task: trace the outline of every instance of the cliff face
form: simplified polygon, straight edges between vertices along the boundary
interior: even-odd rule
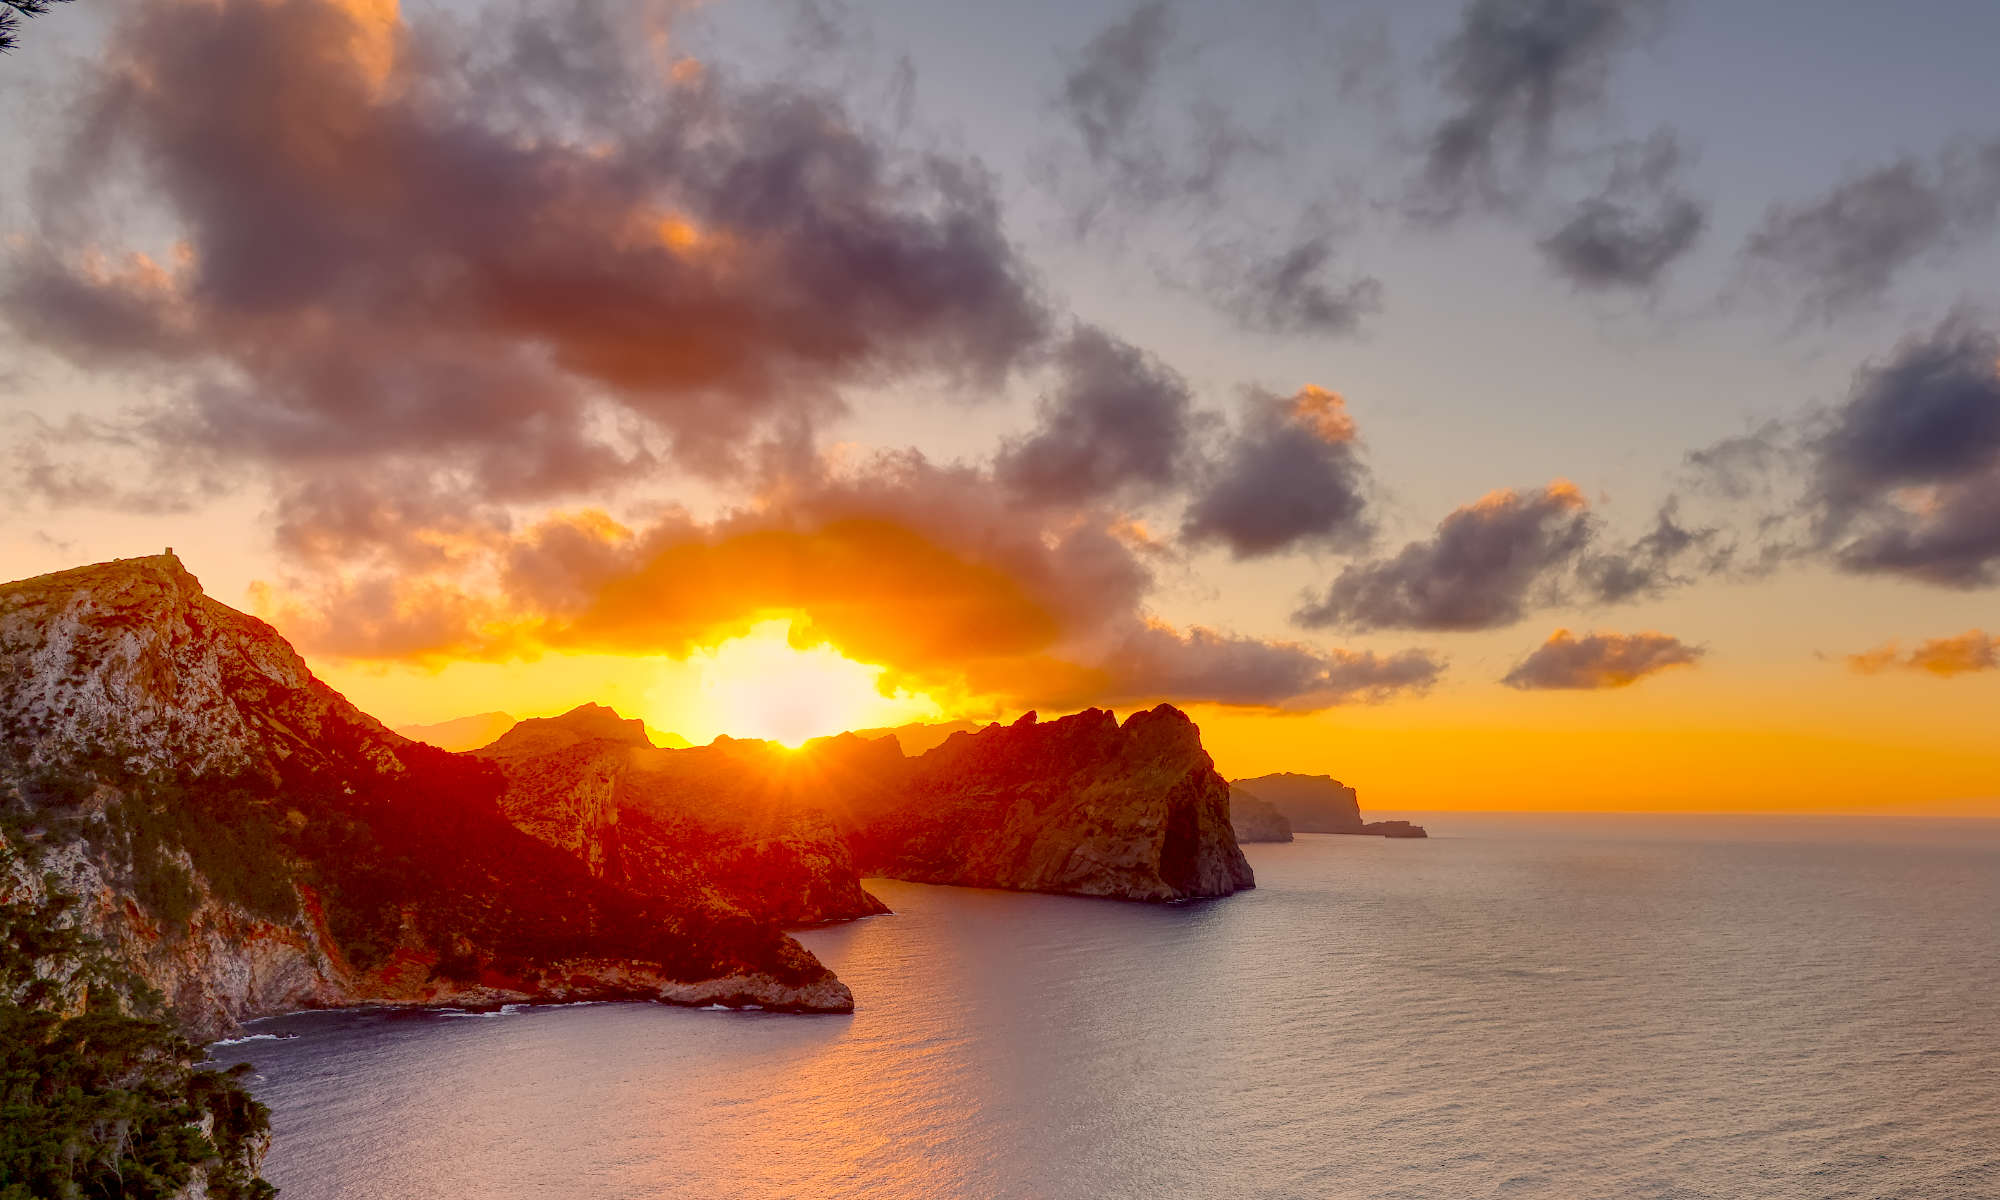
[[[107,563],[0,586],[0,811],[14,855],[0,876],[0,894],[47,888],[78,898],[75,919],[141,981],[160,990],[193,1036],[213,1037],[248,1017],[294,1008],[355,1003],[489,1003],[534,999],[653,998],[690,1003],[753,1001],[773,1008],[850,1009],[849,992],[806,951],[767,923],[706,907],[629,895],[594,878],[576,859],[513,828],[496,807],[503,780],[490,764],[417,744],[388,730],[322,684],[270,626],[209,599],[176,559],[167,555]]]
[[[828,739],[796,752],[765,742],[722,739],[708,747],[663,750],[651,746],[639,721],[621,721],[608,709],[589,704],[561,717],[526,722],[478,754],[495,762],[507,779],[501,809],[520,829],[583,860],[592,874],[635,894],[662,898],[691,897],[727,913],[785,925],[802,925],[876,914],[887,908],[862,889],[852,857],[831,816],[835,798],[854,788],[873,788],[895,779],[902,760],[892,745],[876,746],[854,738]]]
[[[1299,832],[1330,833],[1361,833],[1363,829],[1356,790],[1326,775],[1306,775],[1287,772],[1233,781],[1231,787],[1237,787],[1268,803],[1290,822],[1291,828]]]
[[[1292,824],[1275,806],[1235,784],[1230,784],[1230,816],[1232,828],[1239,843],[1262,842],[1290,842],[1294,840]]]
[[[1180,711],[1164,705],[1132,716],[1121,727],[1110,712],[1093,709],[1041,725],[1031,713],[1012,725],[956,734],[912,763],[900,788],[857,799],[850,807],[851,843],[864,870],[917,881],[1163,901],[1225,895],[1255,884],[1229,825],[1228,786],[1215,771],[1192,722]]]
[[[1247,816],[1253,828],[1262,828],[1268,819],[1258,810],[1244,802],[1245,796],[1261,802],[1288,824],[1283,837],[1250,837],[1242,840],[1292,840],[1291,831],[1382,836],[1396,838],[1427,838],[1425,829],[1402,820],[1363,822],[1355,789],[1327,776],[1280,773],[1231,782],[1239,833]]]

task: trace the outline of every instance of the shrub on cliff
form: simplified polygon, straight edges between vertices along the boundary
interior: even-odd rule
[[[268,1112],[242,1086],[247,1067],[221,1071],[200,1068],[203,1052],[163,1022],[130,1013],[119,996],[130,991],[130,981],[114,979],[92,944],[62,920],[66,899],[17,898],[0,903],[0,1200],[84,1197],[178,1197],[199,1174],[213,1200],[261,1200],[276,1193],[255,1171],[268,1135]]]

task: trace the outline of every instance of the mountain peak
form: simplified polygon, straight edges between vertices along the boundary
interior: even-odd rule
[[[655,749],[642,719],[624,719],[610,706],[587,702],[557,716],[527,719],[519,722],[479,753],[497,756],[546,753],[553,750],[589,742],[609,742],[624,746]]]
[[[40,760],[83,750],[106,752],[143,766],[181,765],[193,770],[269,768],[274,756],[315,755],[335,699],[274,628],[209,598],[171,549],[160,554],[98,563],[0,585],[0,722]],[[334,720],[378,756],[402,742],[370,718],[358,713]]]

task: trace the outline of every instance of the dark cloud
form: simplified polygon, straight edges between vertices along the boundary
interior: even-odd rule
[[[1335,256],[1331,236],[1320,232],[1272,256],[1246,258],[1234,253],[1218,256],[1210,265],[1208,290],[1219,308],[1245,330],[1264,334],[1332,336],[1353,333],[1364,319],[1381,311],[1383,286],[1373,277],[1336,279],[1332,270]]]
[[[1359,455],[1355,428],[1340,396],[1309,385],[1289,398],[1254,392],[1248,399],[1240,426],[1222,449],[1185,512],[1181,538],[1192,545],[1221,545],[1240,560],[1304,547],[1351,549],[1364,545],[1373,533],[1367,510],[1368,472]]]
[[[1124,153],[1124,144],[1148,99],[1173,33],[1168,5],[1160,0],[1137,5],[1128,15],[1099,32],[1084,47],[1077,63],[1064,80],[1059,107],[1081,136],[1086,153],[1096,162],[1109,164]]]
[[[1604,189],[1573,207],[1562,225],[1538,243],[1546,259],[1556,270],[1579,287],[1596,290],[1651,288],[1670,265],[1694,246],[1706,224],[1705,209],[1672,181],[1682,159],[1678,141],[1663,133],[1640,145],[1621,149]]]
[[[1706,651],[1668,635],[1652,632],[1628,634],[1596,633],[1579,638],[1559,628],[1549,639],[1520,662],[1501,681],[1509,687],[1524,690],[1594,690],[1626,687],[1664,669],[1695,664]]]
[[[1007,443],[998,456],[995,472],[1000,480],[1022,494],[1044,502],[1068,503],[1106,498],[1125,491],[1165,491],[1183,482],[1193,429],[1192,400],[1187,384],[1176,372],[1140,350],[1091,326],[1077,329],[1056,353],[1057,386],[1040,404],[1038,426],[1030,436]]]
[[[665,460],[717,475],[741,469],[746,445],[817,424],[841,409],[843,387],[917,375],[990,384],[1040,349],[1049,320],[1028,271],[1002,233],[992,188],[974,164],[883,149],[824,96],[741,84],[696,62],[660,63],[656,8],[560,4],[500,25],[474,50],[327,0],[161,1],[126,10],[101,68],[83,87],[76,130],[40,214],[41,236],[11,254],[0,277],[0,316],[27,340],[91,366],[113,363],[182,385],[143,425],[158,459],[269,470],[294,506],[337,492],[350,508],[390,501],[377,479],[420,478],[414,505],[553,499],[636,476]],[[78,217],[128,189],[157,200],[179,249],[155,261]]]
[[[1300,644],[1236,637],[1197,627],[1183,633],[1151,624],[1122,641],[1100,664],[1122,695],[1109,695],[1099,702],[1133,703],[1167,696],[1226,705],[1312,710],[1359,702],[1378,702],[1406,694],[1421,694],[1435,683],[1445,664],[1427,652],[1411,650],[1388,656],[1345,650],[1324,651]],[[1273,696],[1285,697],[1273,705]]]
[[[1601,106],[1614,60],[1635,43],[1664,7],[1655,0],[1473,0],[1465,6],[1458,27],[1441,47],[1436,60],[1442,86],[1454,108],[1428,135],[1416,206],[1421,215],[1447,219],[1472,206],[1504,206],[1544,171],[1554,150],[1558,129],[1573,116]]]
[[[2000,142],[1952,147],[1927,164],[1911,157],[1843,180],[1821,198],[1799,205],[1774,205],[1746,241],[1744,255],[1753,271],[1795,292],[1807,314],[1830,318],[1877,303],[1904,271],[1990,233],[2000,221]]]
[[[1885,362],[1862,369],[1847,402],[1832,414],[1827,428],[1810,442],[1812,481],[1811,508],[1819,539],[1841,567],[1855,572],[1899,574],[1946,586],[1977,587],[2000,583],[2000,336],[1959,315],[1928,335],[1907,341]]]
[[[1687,452],[1682,462],[1695,489],[1737,503],[1770,493],[1774,478],[1797,464],[1802,455],[1791,422],[1768,420],[1746,434],[1735,435]]]
[[[1724,543],[1721,529],[1710,527],[1690,529],[1680,523],[1678,499],[1671,498],[1658,510],[1653,527],[1626,547],[1616,550],[1587,553],[1577,564],[1580,599],[1609,604],[1648,597],[1694,581],[1682,568],[1690,564],[1699,576],[1723,571],[1733,558],[1733,545]]]
[[[1498,491],[1445,517],[1430,540],[1409,543],[1394,557],[1358,563],[1345,568],[1325,593],[1302,608],[1294,618],[1306,627],[1397,628],[1446,631],[1497,628],[1518,622],[1529,609],[1554,603],[1561,595],[1565,575],[1589,544],[1595,530],[1585,500],[1573,485],[1561,480],[1531,492]]]
[[[1975,629],[1959,635],[1929,639],[1905,653],[1892,641],[1874,649],[1846,656],[1849,667],[1858,673],[1878,674],[1892,669],[1922,671],[1945,677],[2000,669],[2000,637]]]
[[[1056,150],[1045,168],[1076,236],[1092,233],[1107,215],[1124,225],[1164,208],[1186,205],[1203,211],[1217,205],[1237,166],[1271,151],[1268,141],[1240,125],[1225,102],[1199,95],[1171,108],[1162,102],[1161,76],[1175,41],[1174,13],[1169,3],[1143,2],[1092,37],[1076,56],[1053,103],[1057,116],[1074,131],[1080,157]]]

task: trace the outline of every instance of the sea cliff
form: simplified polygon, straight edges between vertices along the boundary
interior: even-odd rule
[[[489,762],[446,753],[396,735],[325,686],[270,626],[210,599],[172,554],[95,565],[0,586],[0,805],[20,860],[15,887],[29,876],[76,900],[71,917],[142,985],[162,992],[173,1015],[198,1039],[218,1036],[249,1017],[296,1008],[365,1003],[420,1004],[623,998],[847,1011],[852,995],[818,961],[770,924],[709,906],[630,894],[593,877],[576,859],[516,830],[497,807],[505,780]]]
[[[1092,709],[1042,724],[1032,712],[1013,723],[954,734],[910,764],[903,786],[853,804],[851,843],[863,870],[916,881],[1161,901],[1220,896],[1254,886],[1254,877],[1229,825],[1228,785],[1216,771],[1192,721],[1176,708],[1165,705],[1118,720],[1108,711]]]

